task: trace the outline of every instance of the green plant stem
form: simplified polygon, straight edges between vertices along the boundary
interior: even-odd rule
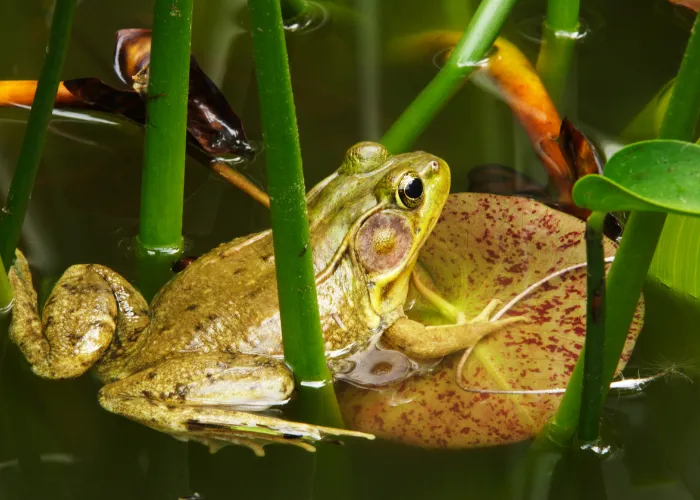
[[[296,18],[304,14],[309,8],[309,3],[305,0],[280,0],[281,10],[283,19],[287,20]]]
[[[660,236],[666,219],[666,214],[654,212],[633,212],[627,222],[624,234],[607,278],[606,352],[603,379],[604,385],[601,397],[603,401],[606,397],[626,341],[627,335]]]
[[[659,139],[675,139],[693,142],[695,129],[700,112],[700,15],[696,17],[686,49],[670,99],[664,117],[660,130]]]
[[[461,87],[473,71],[478,68],[478,63],[485,58],[516,0],[483,0],[471,20],[465,32],[446,63],[439,72],[402,114],[380,141],[393,153],[399,153],[407,150],[430,123],[442,108]]]
[[[13,294],[9,282],[7,274],[3,265],[2,264],[2,259],[0,259],[0,311],[8,307],[11,303],[13,298]]]
[[[605,297],[606,293],[605,284],[605,276],[606,272],[603,242],[603,232],[606,213],[600,212],[594,212],[589,217],[586,225],[587,285],[587,312],[583,383],[581,393],[581,399],[580,422],[578,434],[581,441],[593,441],[599,438],[600,419],[603,402],[600,395],[603,393],[602,380],[605,352],[605,324],[606,310]]]
[[[666,220],[666,214],[653,212],[633,212],[629,219],[614,261],[607,276],[606,295],[606,342],[601,402],[605,401],[625,344],[628,331],[655,251]],[[691,141],[694,126],[688,126],[696,120],[700,111],[700,101],[695,93],[700,86],[700,16],[696,18],[661,129],[661,138]],[[564,397],[556,414],[539,435],[537,439],[548,439],[562,446],[569,442],[578,424],[578,413],[583,373],[582,364],[585,357],[582,353],[570,380]]]
[[[280,5],[278,0],[253,0],[248,3],[251,17],[253,49],[258,86],[271,204],[271,217],[285,360],[292,367],[298,383],[311,382],[331,383],[331,376],[327,366],[321,329],[307,215],[302,163]]]
[[[548,0],[547,4],[546,25],[555,31],[559,31],[569,33],[576,33],[579,27],[579,22],[580,0]]]
[[[557,109],[563,113],[568,110],[564,104],[565,98],[571,79],[571,73],[574,50],[579,33],[579,0],[548,0],[547,15],[543,28],[542,46],[537,61],[536,68]]]
[[[164,250],[170,252],[182,248],[182,226],[187,113],[190,59],[190,42],[193,0],[155,0],[147,106],[147,119],[145,127],[145,142],[141,202],[139,242],[143,248],[152,251]]]
[[[68,49],[76,4],[76,0],[57,0],[55,7],[46,54],[23,140],[17,165],[4,209],[0,215],[0,257],[7,271],[14,260],[14,253],[20,239],[21,229],[28,206],[47,134],[47,129],[55,102],[61,71]]]

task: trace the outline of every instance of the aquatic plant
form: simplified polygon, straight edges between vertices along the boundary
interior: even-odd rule
[[[692,203],[678,204],[678,191],[664,189],[675,184],[692,187],[697,185],[692,168],[681,168],[685,161],[691,167],[696,164],[697,145],[664,141],[630,146],[611,158],[604,176],[588,176],[579,181],[572,196],[579,208],[596,211],[588,221],[590,271],[587,354],[573,372],[569,389],[547,435],[564,446],[569,444],[578,426],[581,439],[593,440],[597,434],[602,404],[628,338],[628,327],[635,313],[640,292],[667,213],[697,215]],[[286,358],[300,382],[320,382],[331,392],[319,325],[305,207],[301,155],[282,24],[282,19],[294,17],[309,8],[306,1],[275,2],[250,2],[252,31],[272,201],[272,216]],[[168,28],[161,33],[155,28],[148,92],[148,117],[140,241],[149,250],[179,251],[182,241],[182,211],[189,42],[192,2],[157,2],[155,25]],[[486,0],[481,3],[466,31],[451,42],[451,51],[441,70],[388,130],[382,141],[394,152],[405,151],[474,72],[487,67],[492,71],[503,70],[501,81],[509,81],[508,64],[495,65],[511,49],[506,41],[495,41],[514,4],[513,0]],[[529,86],[529,94],[512,97],[504,84],[499,89],[527,129],[533,122],[523,111],[529,106],[541,111],[545,104],[555,111],[568,110],[564,99],[579,25],[579,2],[549,1],[543,46],[536,67],[556,107]],[[697,28],[693,32],[679,75],[670,94],[660,137],[691,141],[698,114],[699,54]],[[566,178],[573,166],[562,149],[561,120],[558,115],[545,126],[537,123],[528,130],[555,183],[561,182],[559,202],[569,194],[576,177]],[[601,288],[604,274],[602,212],[633,211],[605,289]],[[31,183],[25,181],[25,205],[15,210],[7,203],[12,217],[3,216],[0,229],[5,267],[10,265]],[[653,191],[640,185],[634,176],[621,175],[632,170],[648,172]],[[31,115],[47,109],[42,100],[49,95],[40,83]],[[28,140],[42,142],[41,122],[34,129],[31,116]],[[0,307],[9,301],[4,274],[0,273]],[[21,162],[38,164],[39,147],[24,155]],[[13,220],[16,238],[4,231],[4,220]],[[66,15],[67,2],[59,0],[55,16]],[[160,74],[158,63],[170,58],[173,65]],[[667,161],[678,167],[678,172],[669,176]],[[55,28],[67,33],[70,25],[55,23]],[[494,41],[500,53],[490,55]]]
[[[21,230],[30,200],[32,190],[41,159],[49,121],[51,117],[59,84],[61,70],[67,53],[74,16],[76,0],[57,0],[54,12],[47,52],[23,140],[20,154],[4,208],[0,214],[0,257],[7,271],[14,261],[14,253],[19,241]]]
[[[262,0],[249,3],[252,24],[253,46],[261,103],[263,134],[266,144],[266,163],[269,175],[270,206],[285,358],[293,370],[299,386],[310,385],[324,386],[332,398],[332,378],[325,359],[325,349],[321,330],[310,240],[309,225],[306,212],[306,195],[292,89],[288,65],[281,8],[278,0]],[[339,421],[337,410],[333,410],[335,424]],[[338,406],[332,399],[328,404],[332,407]]]
[[[147,79],[148,85],[141,209],[141,220],[138,241],[144,250],[170,253],[182,250],[182,223],[186,132],[192,15],[193,0],[157,0],[154,9],[151,55]]]
[[[610,159],[604,176],[588,176],[579,180],[574,190],[574,200],[579,206],[609,212],[620,210],[632,210],[616,258],[607,277],[605,309],[605,357],[599,397],[604,401],[625,341],[630,324],[668,213],[698,215],[697,192],[700,187],[700,165],[697,147],[688,143],[663,141],[663,139],[692,140],[700,109],[700,44],[700,16],[696,19],[661,128],[660,141],[628,145]],[[571,438],[578,423],[584,353],[572,376],[569,387],[557,414],[545,431],[560,442]],[[587,403],[597,409],[585,410],[590,419],[599,419],[601,405],[588,398]],[[588,423],[586,428],[592,428],[593,424]]]

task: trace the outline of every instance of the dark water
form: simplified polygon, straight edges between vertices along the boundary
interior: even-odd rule
[[[265,459],[255,458],[249,450],[230,447],[212,456],[201,445],[188,445],[103,411],[95,401],[99,382],[88,376],[65,382],[50,382],[34,377],[3,336],[0,372],[0,499],[173,499],[198,491],[204,499],[275,498],[534,498],[687,499],[700,497],[700,401],[696,386],[683,376],[660,380],[633,397],[611,398],[606,411],[606,434],[615,451],[606,460],[579,454],[533,455],[528,443],[474,450],[431,451],[384,442],[354,443],[342,448],[323,446],[317,454],[270,446]],[[461,29],[466,21],[468,1],[358,0],[344,3],[376,16],[377,47],[368,42],[368,32],[343,23],[330,23],[310,33],[290,35],[289,48],[307,182],[313,184],[336,168],[346,147],[359,140],[378,138],[437,71],[432,65],[401,66],[385,59],[381,51],[393,37],[430,29]],[[23,240],[44,295],[55,278],[69,265],[79,262],[101,262],[133,278],[136,271],[126,249],[137,228],[142,136],[137,125],[65,118],[53,120]],[[690,25],[690,16],[660,0],[599,0],[584,2],[583,16],[590,31],[580,47],[576,68],[577,105],[571,113],[595,138],[613,140],[659,88],[676,73]],[[507,108],[475,87],[467,85],[418,140],[416,147],[440,155],[452,166],[454,191],[466,190],[466,171],[476,165],[492,162],[518,164],[514,122]],[[203,68],[219,83],[254,140],[261,140],[256,86],[241,0],[196,0],[193,50]],[[187,167],[185,231],[190,253],[199,254],[222,241],[266,227],[268,214],[249,199],[214,178],[192,160]],[[657,284],[647,287],[648,318],[629,371],[680,365],[692,378],[700,363],[700,348],[696,338],[700,312],[696,303]],[[64,77],[96,76],[116,84],[111,65],[114,32],[120,28],[149,26],[152,3],[141,0],[82,0]],[[41,66],[51,2],[47,0],[11,0],[0,3],[0,79],[36,79]],[[0,110],[0,192],[6,193],[28,113],[22,110]],[[534,59],[538,46],[534,41],[545,2],[522,0],[506,28],[506,35]],[[251,176],[264,182],[262,160],[249,167]]]

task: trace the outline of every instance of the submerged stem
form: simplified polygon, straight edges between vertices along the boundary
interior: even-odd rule
[[[248,2],[251,17],[253,48],[258,85],[268,174],[276,270],[285,359],[292,368],[298,382],[330,383],[332,379],[325,358],[325,351],[320,322],[307,214],[302,162],[280,5],[278,0],[257,0]]]
[[[191,32],[193,0],[155,0],[147,105],[147,119],[145,127],[145,141],[139,237],[140,245],[147,250],[172,252],[182,247],[182,226],[188,94],[190,57],[190,36]]]
[[[603,384],[602,380],[605,354],[605,324],[606,318],[605,259],[603,241],[603,233],[606,214],[602,212],[594,212],[589,216],[586,227],[587,283],[587,307],[586,330],[583,382],[581,390],[581,408],[580,413],[579,438],[584,441],[595,441],[599,435],[600,419],[603,403],[601,396],[603,392]]]
[[[486,57],[516,0],[483,0],[476,11],[462,37],[447,61],[439,72],[400,116],[380,141],[393,153],[399,153],[407,150],[449,100],[461,87],[473,71],[479,67],[479,63]]]
[[[23,222],[28,206],[47,134],[47,129],[55,102],[58,89],[61,70],[67,54],[74,15],[76,0],[57,0],[55,7],[44,63],[42,68],[24,136],[17,165],[4,209],[0,215],[0,259],[4,264],[4,268],[8,270],[14,259],[14,253],[19,241]]]

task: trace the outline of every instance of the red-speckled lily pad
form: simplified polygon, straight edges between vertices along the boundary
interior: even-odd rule
[[[507,302],[541,279],[562,268],[585,262],[584,223],[532,200],[485,194],[461,193],[450,196],[439,222],[420,256],[423,280],[453,304],[473,317],[494,298]],[[354,429],[374,433],[381,437],[421,446],[456,448],[502,444],[526,439],[534,435],[555,411],[561,398],[561,394],[506,394],[465,392],[454,383],[460,354],[445,358],[434,373],[411,378],[395,386],[378,391],[346,386],[339,388],[339,401],[348,425]],[[583,344],[585,335],[585,268],[580,268],[548,281],[522,300],[505,315],[526,315],[531,322],[509,326],[480,342],[473,351],[463,373],[470,388],[497,391],[555,389],[565,387]],[[427,302],[419,297],[408,315],[429,325],[446,322]],[[624,368],[642,325],[643,305],[641,299],[619,367]],[[615,244],[609,240],[605,241],[606,255],[615,255]]]

